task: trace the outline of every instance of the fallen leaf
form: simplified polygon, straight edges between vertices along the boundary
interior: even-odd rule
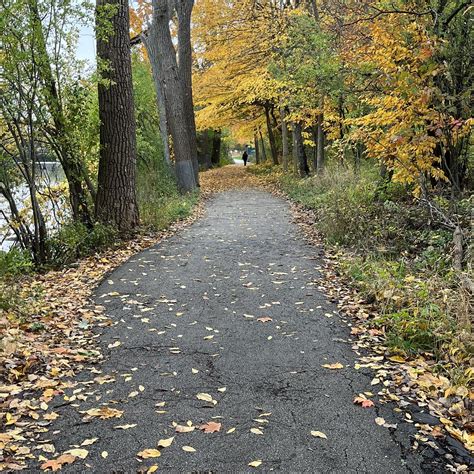
[[[359,396],[354,399],[354,403],[356,404],[360,404],[361,406],[365,408],[369,408],[374,406],[374,402],[366,398]]]
[[[195,427],[193,426],[176,425],[175,430],[176,432],[181,433],[185,433],[194,431]]]
[[[150,467],[146,472],[148,474],[154,473],[154,472],[158,470],[158,465],[154,465]]]
[[[219,432],[221,428],[221,423],[218,423],[211,421],[198,427],[198,428],[206,433],[210,433]]]
[[[380,426],[384,425],[385,423],[385,422],[384,418],[380,417],[376,417],[378,418],[375,418],[375,423]]]
[[[337,363],[327,364],[323,364],[322,367],[334,370],[336,369],[340,369],[344,368],[343,364],[342,364],[338,362]]]
[[[259,435],[263,435],[263,433],[260,429],[256,428],[251,428],[250,431],[255,434]]]
[[[71,464],[77,459],[75,456],[68,454],[64,454],[55,459],[49,460],[40,465],[40,469],[44,470],[51,469],[52,471],[56,471],[60,469],[61,469],[64,464]]]
[[[326,434],[320,431],[311,431],[311,434],[312,436],[324,439],[328,439],[327,438]]]
[[[192,368],[192,372],[193,374],[197,374],[199,371],[200,370],[196,369]]]
[[[155,449],[146,449],[136,454],[140,457],[144,459],[152,458],[156,458],[161,456],[161,454],[159,450]]]
[[[94,417],[98,417],[101,419],[106,419],[116,417],[118,418],[122,416],[123,412],[123,411],[118,410],[107,407],[104,407],[100,408],[90,409],[85,412],[88,416]]]
[[[211,395],[206,393],[199,393],[196,395],[197,399],[209,402],[214,404],[215,406],[217,403],[217,401],[213,399]]]
[[[235,427],[231,428],[226,432],[226,434],[230,434],[234,432],[235,432],[236,427],[235,429]]]
[[[138,425],[136,424],[126,424],[124,425],[119,425],[114,427],[114,429],[120,429],[124,430],[136,427]]]
[[[250,467],[254,467],[254,468],[258,467],[262,464],[262,460],[256,460],[254,461],[253,461],[248,464]]]
[[[82,446],[86,446],[94,444],[98,439],[99,438],[90,438],[92,439],[87,439],[82,442],[81,445]]]
[[[182,449],[183,450],[187,452],[196,452],[196,451],[193,447],[189,446],[183,446]]]
[[[106,451],[102,451],[101,453],[101,457],[105,459],[106,458],[108,457],[108,452]]]
[[[113,348],[117,347],[121,345],[121,342],[119,341],[115,341],[117,342],[111,343],[107,346],[109,347],[107,348]]]
[[[268,322],[273,321],[271,317],[260,317],[262,318],[257,318],[257,321],[264,323]]]
[[[162,439],[161,438],[158,442],[158,447],[162,447],[164,448],[169,447],[172,443],[174,439],[174,437],[170,437],[172,438]]]
[[[89,452],[87,450],[83,449],[70,449],[72,450],[65,451],[64,455],[65,454],[69,454],[77,458],[84,459],[88,456]]]

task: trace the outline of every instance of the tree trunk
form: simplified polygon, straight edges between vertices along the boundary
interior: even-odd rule
[[[280,107],[280,113],[282,132],[282,155],[283,169],[286,173],[288,170],[288,157],[289,153],[288,140],[288,127],[286,121],[286,112],[284,107]]]
[[[219,166],[220,162],[221,142],[221,131],[219,130],[214,130],[213,135],[212,145],[211,162],[213,166]]]
[[[261,130],[259,130],[259,133],[261,141],[262,160],[264,162],[268,161],[267,160],[265,145],[263,136]]]
[[[205,130],[197,134],[197,144],[198,162],[201,170],[209,170],[212,166],[211,156],[212,154],[212,144],[209,130]]]
[[[156,58],[157,54],[156,50],[157,46],[156,42],[151,42],[146,34],[142,34],[141,37],[147,51],[152,70],[157,100],[157,104],[159,116],[159,123],[160,133],[162,141],[165,161],[169,164],[171,164],[170,152],[169,133],[167,119],[167,115],[165,99],[163,90],[164,86]]]
[[[168,1],[153,0],[153,19],[148,31],[149,41],[156,45],[155,56],[153,60],[156,60],[157,68],[162,79],[168,124],[173,143],[176,175],[178,187],[181,193],[190,192],[196,188],[195,167],[193,163],[197,159],[194,146],[189,131],[189,116],[187,116],[184,102],[183,85],[179,70],[169,27],[169,21],[170,15]]]
[[[100,127],[100,153],[96,207],[96,216],[101,222],[113,225],[123,231],[130,231],[139,224],[139,217],[135,186],[136,164],[136,147],[135,124],[129,36],[129,15],[128,0],[97,0],[97,22],[103,21],[100,17],[107,8],[115,7],[114,14],[110,20],[112,29],[110,36],[97,35],[97,53],[99,60],[109,66],[103,77],[104,81],[99,82],[98,91]]]
[[[296,158],[297,167],[298,173],[301,178],[308,176],[309,171],[306,154],[304,148],[303,140],[302,135],[302,126],[300,122],[295,122],[294,127],[294,147]]]
[[[266,104],[264,107],[266,119],[267,128],[269,141],[270,145],[272,160],[274,165],[278,165],[279,164],[278,160],[278,156],[276,143],[273,128],[271,123],[270,112],[270,105]]]
[[[178,20],[178,66],[183,88],[183,97],[185,113],[189,132],[189,138],[196,183],[199,187],[199,166],[197,158],[197,140],[192,88],[192,56],[191,33],[191,15],[194,4],[194,0],[177,0],[175,4]]]
[[[317,121],[317,169],[318,173],[322,173],[324,171],[325,159],[325,154],[324,150],[325,142],[325,136],[323,128],[323,120],[324,118],[322,109],[324,104],[322,96],[319,105],[320,109],[320,113],[318,114]]]
[[[255,152],[256,160],[256,164],[260,164],[260,158],[259,141],[258,136],[256,131],[255,130],[254,136]]]
[[[312,164],[314,173],[317,173],[318,169],[317,158],[317,152],[318,148],[317,143],[318,145],[317,127],[312,126],[311,129],[312,139],[314,143],[314,146],[311,151]]]

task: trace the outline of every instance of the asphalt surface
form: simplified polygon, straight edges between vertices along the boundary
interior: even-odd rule
[[[320,250],[305,243],[291,219],[287,203],[264,192],[250,190],[221,193],[208,202],[205,216],[178,235],[132,258],[108,277],[96,291],[95,302],[103,306],[114,324],[99,331],[105,361],[97,367],[80,375],[80,382],[68,395],[74,397],[56,409],[61,415],[46,435],[61,453],[94,437],[98,440],[81,448],[89,450],[88,457],[62,469],[67,471],[132,472],[158,464],[159,472],[226,472],[265,471],[343,473],[386,473],[425,472],[423,458],[409,448],[413,428],[399,419],[392,407],[386,405],[365,409],[352,403],[359,392],[373,391],[370,372],[353,369],[356,357],[351,348],[349,329],[337,310],[318,289]],[[83,422],[83,411],[107,406],[124,412],[121,417]],[[158,440],[175,436],[170,447],[160,448],[161,457],[142,460],[136,455],[145,449],[156,449]],[[196,427],[210,421],[222,424],[219,432],[206,433]],[[197,429],[186,433],[176,433],[173,423],[184,425],[188,422]],[[374,421],[377,416],[397,425],[396,430],[379,426]],[[333,370],[321,366],[340,362],[345,368]],[[198,399],[199,393],[209,394],[216,403]],[[321,431],[328,439],[313,437],[310,431]],[[257,469],[247,465],[256,459],[263,461]],[[128,429],[114,429],[120,425],[137,425]],[[183,445],[195,448],[194,452],[183,451]],[[272,318],[264,323],[257,318]],[[256,427],[262,434],[250,431]]]

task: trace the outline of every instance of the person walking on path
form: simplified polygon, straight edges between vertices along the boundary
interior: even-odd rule
[[[245,150],[242,156],[243,162],[244,162],[244,166],[248,165],[247,164],[248,158],[248,154],[246,150]]]

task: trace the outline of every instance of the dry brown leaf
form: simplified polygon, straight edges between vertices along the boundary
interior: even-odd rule
[[[76,457],[72,455],[68,454],[64,454],[55,459],[49,460],[43,463],[40,467],[41,470],[46,470],[51,469],[49,470],[55,471],[60,470],[64,464],[69,464],[73,463],[76,459]]]
[[[210,433],[219,432],[221,428],[221,423],[218,423],[211,421],[198,427],[198,428],[206,433]]]

